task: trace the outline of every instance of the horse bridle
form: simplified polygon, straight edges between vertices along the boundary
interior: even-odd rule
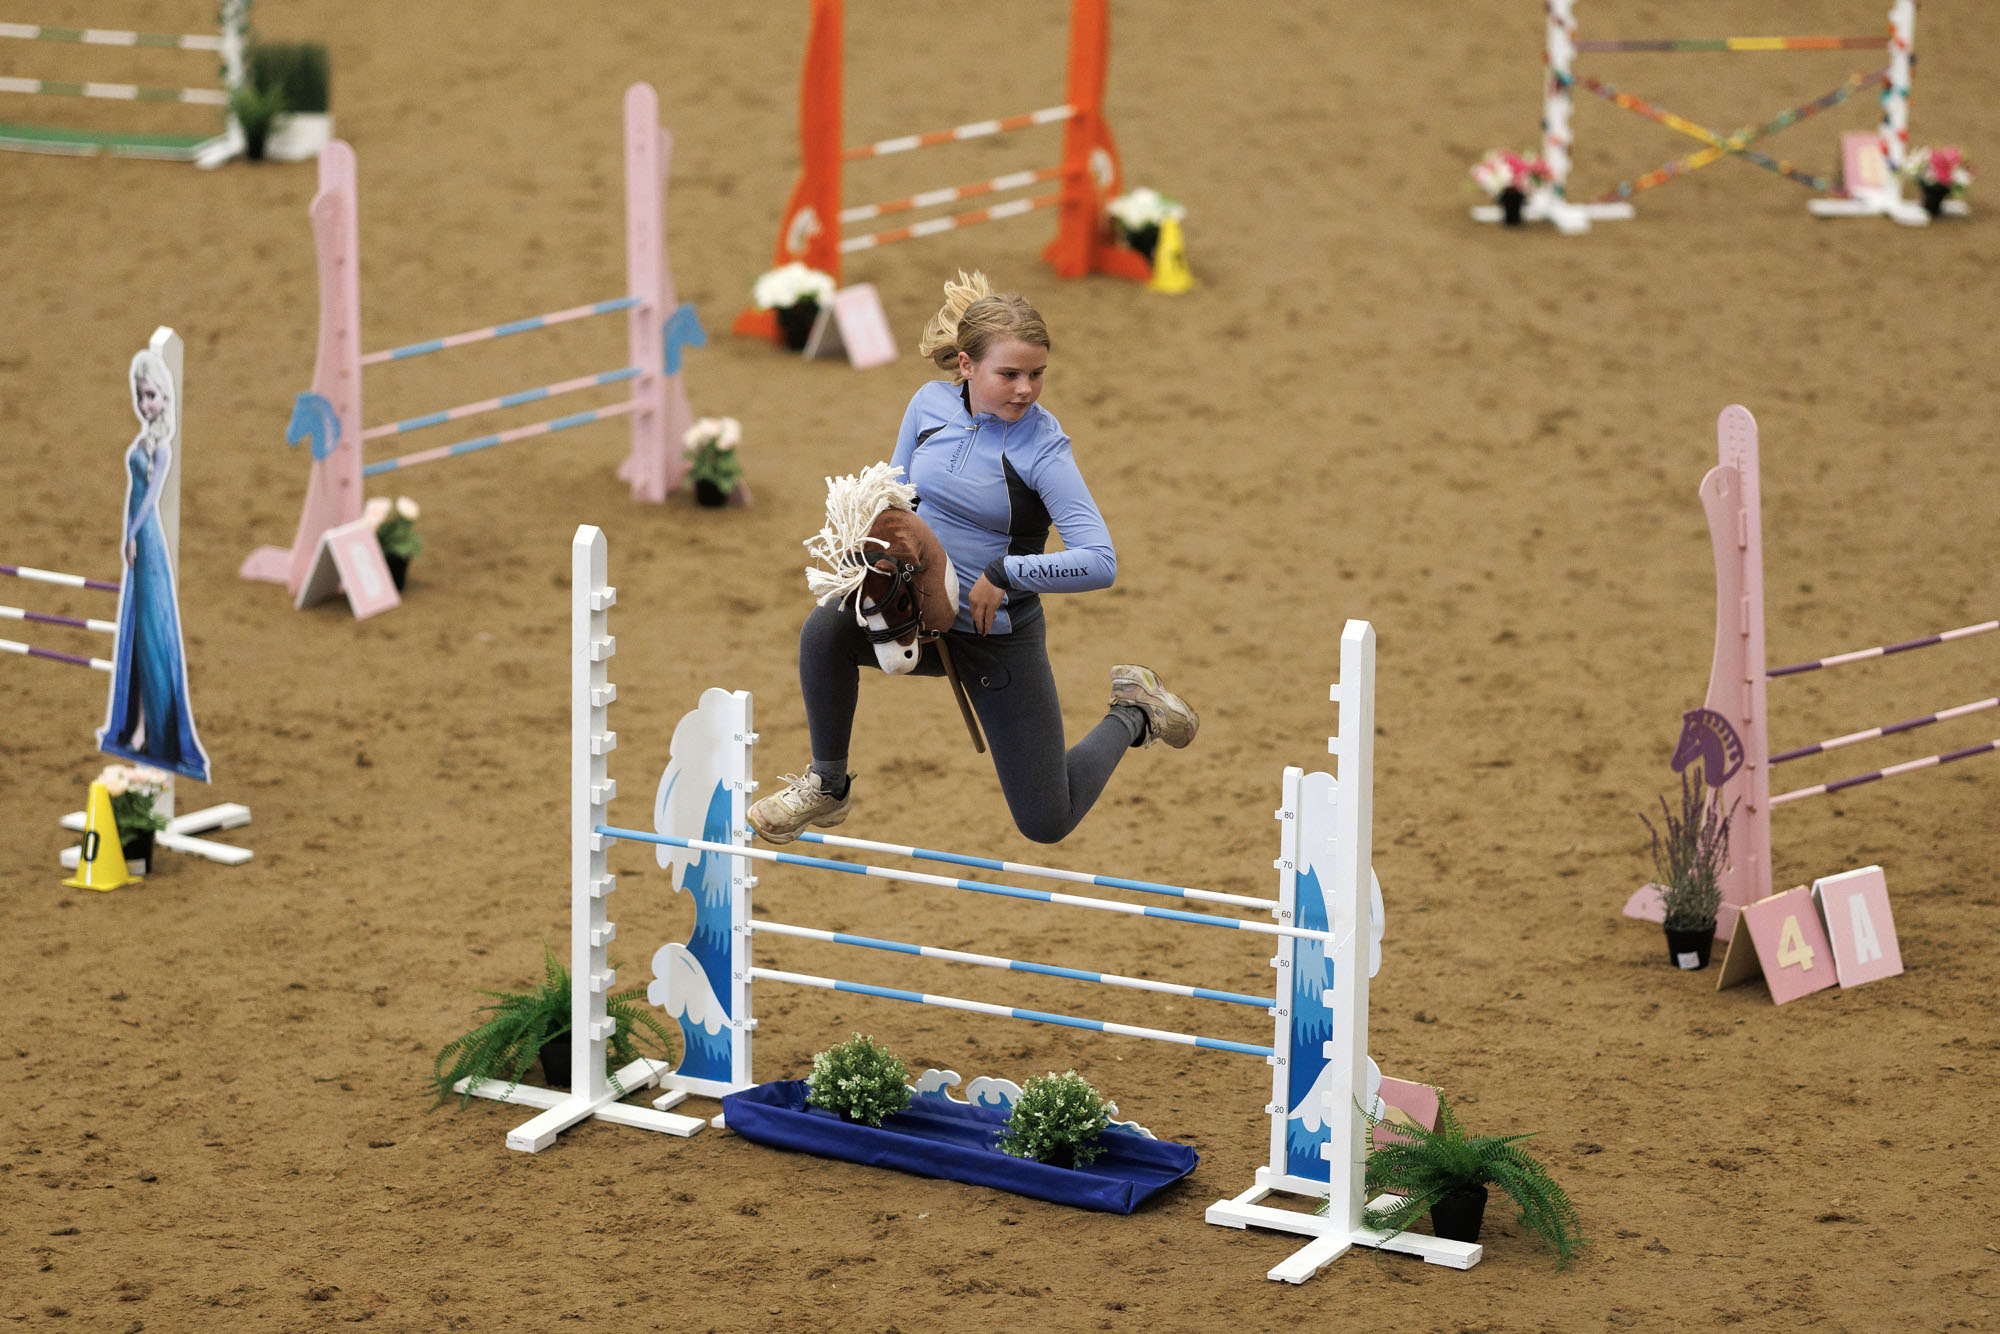
[[[867,599],[864,585],[856,593],[857,612],[869,642],[877,644],[902,641],[913,633],[923,637],[936,638],[935,634],[927,635],[922,624],[920,605],[915,595],[915,578],[925,567],[885,550],[871,557],[855,552],[848,558],[888,577],[889,587],[882,597],[872,602]],[[908,609],[907,620],[891,621],[891,612],[906,602]],[[882,617],[885,625],[880,630],[866,626],[867,618]]]

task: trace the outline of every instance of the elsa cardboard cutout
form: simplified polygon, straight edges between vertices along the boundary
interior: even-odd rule
[[[165,359],[151,347],[134,355],[129,374],[133,407],[141,428],[124,456],[128,483],[120,548],[124,569],[119,604],[113,678],[104,726],[98,732],[98,746],[104,752],[207,782],[210,766],[197,735],[189,702],[186,666],[176,588],[179,485],[174,469],[179,441],[177,385]]]

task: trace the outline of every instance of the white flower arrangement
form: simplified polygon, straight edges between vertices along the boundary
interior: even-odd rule
[[[785,309],[809,300],[822,305],[830,303],[837,286],[832,276],[799,262],[792,262],[762,273],[753,284],[753,300],[760,309]]]
[[[1120,227],[1129,233],[1160,226],[1166,220],[1184,221],[1186,217],[1185,205],[1149,187],[1138,187],[1112,199],[1106,209]]]
[[[154,795],[163,792],[170,776],[165,772],[147,766],[113,764],[105,767],[96,781],[104,785],[111,796],[118,797],[133,792]]]
[[[697,420],[683,435],[684,456],[690,461],[689,478],[691,484],[706,482],[725,494],[732,493],[741,482],[742,470],[735,451],[741,440],[741,424],[733,417],[705,418]]]
[[[741,441],[741,429],[739,421],[733,417],[711,418],[698,419],[685,433],[683,438],[684,452],[693,458],[702,446],[712,444],[720,451],[733,451]]]
[[[167,773],[147,766],[114,764],[106,767],[97,778],[110,795],[114,821],[121,841],[129,841],[144,832],[161,830],[166,826],[166,819],[153,810],[153,799],[165,791],[171,776]]]
[[[415,531],[415,521],[421,513],[418,503],[408,496],[399,496],[392,503],[387,497],[373,497],[364,505],[364,515],[374,527],[380,545],[386,555],[395,556],[407,561],[421,553],[422,543]]]

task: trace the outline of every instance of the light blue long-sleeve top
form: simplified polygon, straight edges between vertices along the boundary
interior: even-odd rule
[[[1053,415],[1036,403],[1016,422],[971,410],[964,386],[932,380],[917,391],[906,410],[891,461],[918,491],[918,511],[938,537],[959,573],[959,612],[953,628],[972,632],[969,590],[982,572],[1008,592],[990,632],[1002,635],[1041,616],[1041,593],[1074,593],[1110,587],[1116,576],[1116,554],[1106,525],[1073,458],[1070,440]],[[1047,553],[1047,539],[1052,525],[1061,535],[1065,550]]]

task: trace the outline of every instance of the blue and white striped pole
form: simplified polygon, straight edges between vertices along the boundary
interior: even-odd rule
[[[1226,1051],[1269,1058],[1273,1048],[1214,1038],[1037,1011],[762,968],[751,969],[754,978],[1001,1017],[1107,1033],[1112,1033],[1207,1049]]]
[[[642,374],[638,367],[622,367],[492,398],[365,429],[362,434],[363,441],[415,431],[481,413],[538,402],[557,396],[630,380]]]
[[[1149,881],[1106,876],[939,851],[807,831],[797,836],[803,841],[866,852],[896,855],[1001,872],[1201,901],[1272,910],[1279,906],[1275,899],[1202,890]]]
[[[568,416],[503,431],[449,445],[364,465],[361,471],[363,478],[371,477],[424,463],[471,453],[507,443],[566,430],[634,412],[641,404],[628,400]]]
[[[1268,1011],[1277,1003],[1272,998],[1026,961],[761,920],[755,920],[751,928],[753,934],[768,933],[927,958],[1054,977],[1196,999],[1212,1000],[1254,1007]]]
[[[594,832],[604,836],[810,868],[1025,900],[1076,906],[1103,911],[1276,936],[1318,940],[1331,947],[1340,943],[1332,932],[1229,918],[1216,915],[1142,905],[927,874],[772,851],[609,826],[598,826]]]

